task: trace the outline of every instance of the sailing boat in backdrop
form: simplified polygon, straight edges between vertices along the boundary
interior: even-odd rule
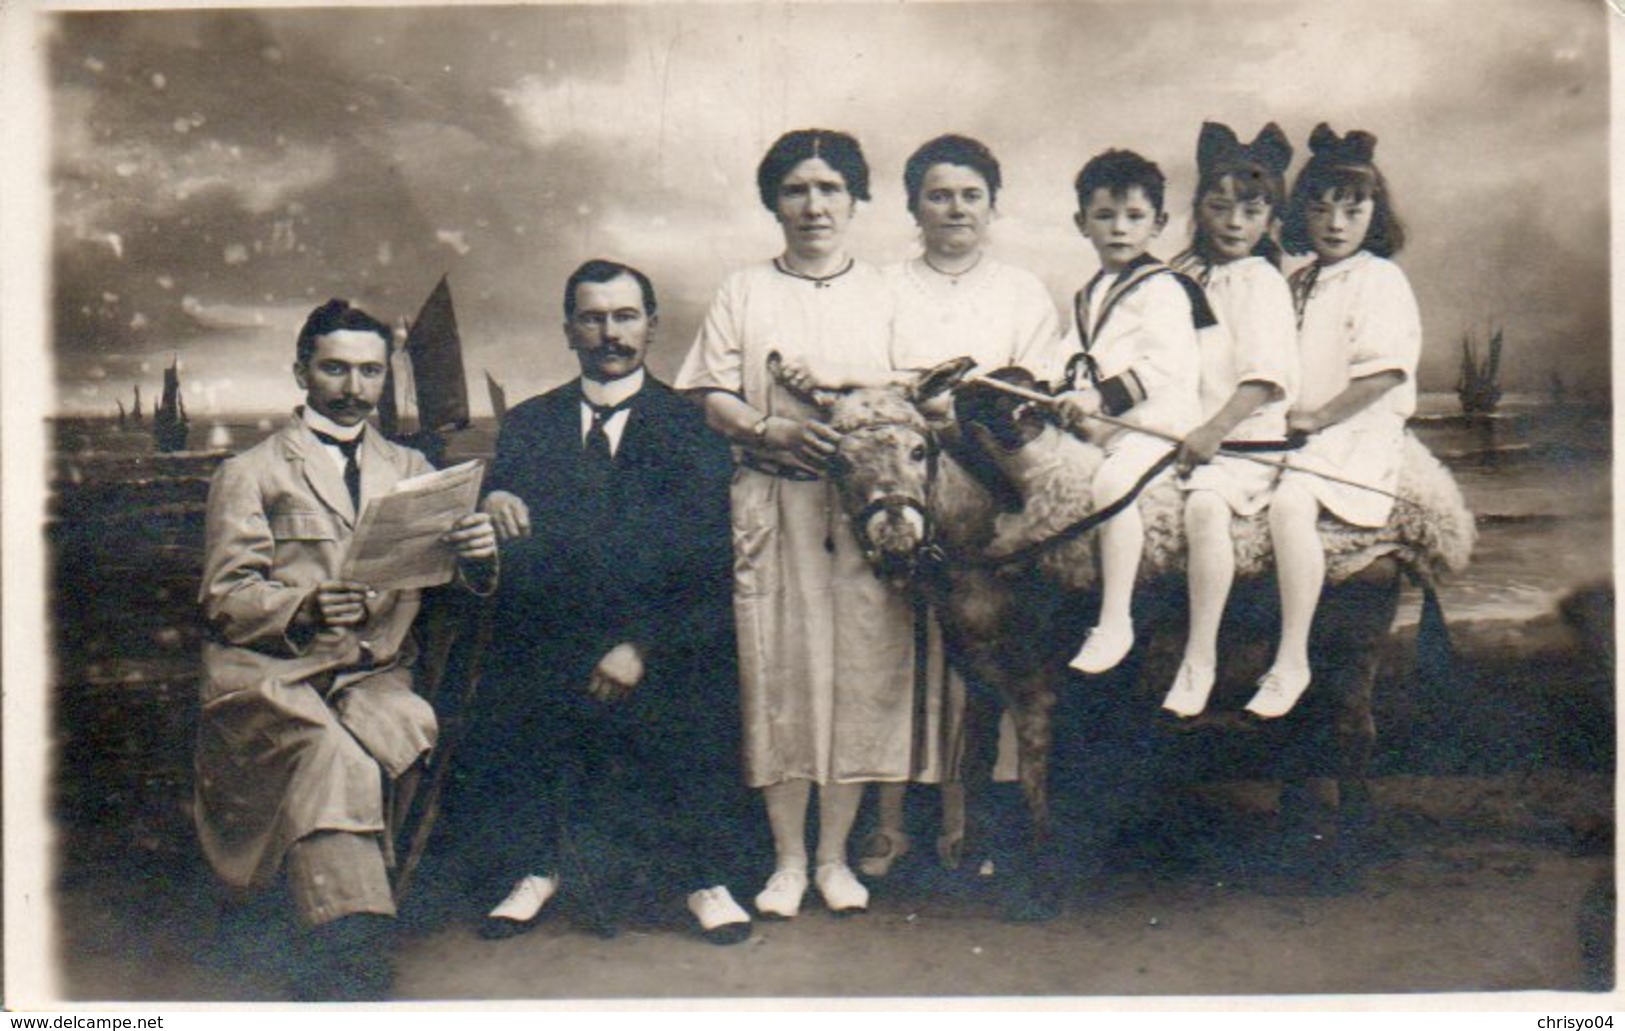
[[[505,390],[487,369],[485,373],[489,398],[491,405],[494,419],[500,424],[505,416],[507,409]]]
[[[173,453],[186,449],[189,427],[189,422],[181,395],[177,357],[172,358],[172,364],[164,370],[164,386],[161,400],[153,414],[153,429],[156,451],[163,453]]]
[[[447,277],[443,275],[407,328],[405,343],[390,366],[388,379],[378,407],[379,427],[388,438],[420,450],[435,466],[442,466],[446,448],[445,433],[466,429],[471,421],[460,336]]]

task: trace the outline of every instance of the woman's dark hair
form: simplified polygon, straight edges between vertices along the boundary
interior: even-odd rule
[[[1112,148],[1092,158],[1082,168],[1075,179],[1074,186],[1079,213],[1085,211],[1094,192],[1098,189],[1106,189],[1112,197],[1122,199],[1134,188],[1140,188],[1157,213],[1163,213],[1165,178],[1156,164],[1132,151]]]
[[[373,333],[383,338],[388,356],[394,335],[388,326],[343,299],[332,299],[311,311],[302,327],[296,345],[296,362],[301,365],[307,365],[314,354],[317,338],[338,331],[359,331]]]
[[[803,129],[785,133],[772,146],[762,160],[757,171],[757,183],[761,202],[770,211],[776,211],[779,189],[784,179],[796,166],[809,159],[820,158],[842,176],[848,193],[856,200],[869,201],[869,170],[857,139],[843,132],[820,129]]]
[[[1375,135],[1356,130],[1340,138],[1323,122],[1311,133],[1310,144],[1313,156],[1299,174],[1292,190],[1282,227],[1282,244],[1289,253],[1304,254],[1314,250],[1307,230],[1307,210],[1309,205],[1330,193],[1334,200],[1372,201],[1374,210],[1362,248],[1380,257],[1392,257],[1402,249],[1405,236],[1402,224],[1397,216],[1386,180],[1374,162]]]
[[[1230,180],[1237,201],[1243,203],[1261,200],[1270,206],[1272,213],[1278,217],[1284,206],[1286,192],[1283,175],[1260,163],[1244,159],[1217,163],[1201,170],[1193,200],[1192,248],[1203,260],[1212,260],[1212,246],[1202,222],[1200,208],[1204,196],[1220,188],[1226,179]],[[1265,258],[1278,267],[1281,262],[1281,249],[1266,230],[1251,253]]]
[[[979,174],[987,185],[990,205],[995,203],[1002,181],[999,162],[989,149],[979,141],[962,135],[948,134],[933,139],[919,147],[908,159],[905,165],[904,176],[908,210],[913,213],[917,211],[924,180],[930,168],[938,164],[946,164],[967,167]]]

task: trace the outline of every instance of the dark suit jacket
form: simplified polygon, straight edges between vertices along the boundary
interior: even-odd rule
[[[691,676],[691,668],[715,662],[719,672],[732,669],[731,558],[728,499],[731,464],[726,444],[705,425],[701,410],[650,376],[631,404],[630,416],[607,476],[590,468],[582,447],[579,379],[515,407],[504,418],[487,486],[519,495],[530,509],[531,536],[506,545],[494,643],[501,670],[562,680],[569,690],[580,691],[597,660],[614,645],[631,640],[647,646],[649,675],[658,681]]]

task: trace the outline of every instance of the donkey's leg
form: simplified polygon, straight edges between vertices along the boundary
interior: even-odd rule
[[[1050,753],[1053,739],[1052,718],[1055,699],[1052,675],[1038,671],[1016,680],[1009,705],[1016,731],[1020,761],[1020,782],[1026,810],[1025,859],[1007,908],[1006,918],[1017,921],[1041,921],[1055,918],[1061,912],[1061,883],[1049,791]]]

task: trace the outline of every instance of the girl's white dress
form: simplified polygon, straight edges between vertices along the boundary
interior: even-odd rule
[[[1009,366],[1021,366],[1041,381],[1054,383],[1064,371],[1065,354],[1060,347],[1058,310],[1049,292],[1032,273],[985,257],[974,269],[957,277],[942,276],[917,258],[887,267],[884,272],[896,302],[892,363],[896,369],[927,369],[945,361],[967,356],[977,361],[976,375]],[[918,781],[936,784],[958,769],[962,756],[966,684],[947,664],[940,626],[934,617],[928,627],[924,720]],[[1013,724],[1001,719],[1001,741],[995,777],[1004,781],[1016,778]]]
[[[740,466],[735,473],[731,494],[745,776],[751,786],[762,787],[793,779],[836,783],[907,779],[911,766],[913,683],[913,610],[907,598],[878,580],[864,559],[827,481],[799,482]],[[892,337],[892,292],[878,269],[858,262],[834,278],[818,281],[796,277],[766,261],[735,272],[723,283],[675,381],[678,390],[729,390],[765,413],[801,420],[819,415],[775,382],[766,369],[768,352],[884,369],[889,366]]]
[[[1279,441],[1285,438],[1287,416],[1298,387],[1298,342],[1291,292],[1285,277],[1266,259],[1257,255],[1213,266],[1187,251],[1171,264],[1203,286],[1219,323],[1199,331],[1201,419],[1205,422],[1226,404],[1243,381],[1263,382],[1274,387],[1275,395],[1228,433],[1227,439],[1241,441]],[[1279,473],[1267,466],[1221,453],[1179,482],[1186,491],[1206,490],[1221,496],[1235,513],[1248,517],[1266,506]]]
[[[1415,377],[1421,349],[1421,325],[1415,298],[1403,270],[1390,261],[1362,251],[1331,266],[1312,264],[1293,274],[1291,284],[1299,315],[1300,380],[1298,409],[1314,410],[1342,392],[1354,380],[1386,371],[1402,372],[1404,380],[1358,414],[1313,435],[1305,447],[1288,458],[1292,467],[1320,470],[1391,493],[1397,489],[1405,423],[1416,406]],[[1381,527],[1389,517],[1394,500],[1385,494],[1290,470],[1282,478],[1304,485],[1332,514],[1355,526]]]

